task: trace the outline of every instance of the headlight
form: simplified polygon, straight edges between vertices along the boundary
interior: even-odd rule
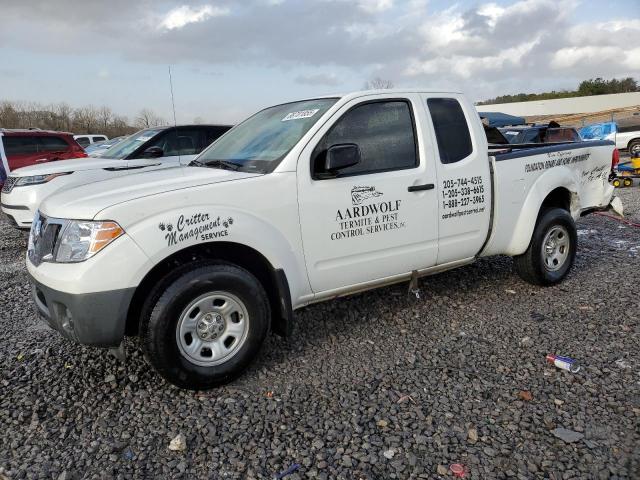
[[[122,235],[124,231],[117,223],[109,221],[83,221],[71,220],[65,227],[59,240],[56,254],[55,261],[61,263],[81,262],[93,256],[114,240]]]
[[[63,173],[59,173],[44,175],[37,175],[33,176],[19,177],[14,187],[20,186],[24,186],[41,184],[46,183],[52,180],[57,177],[67,175],[73,172],[65,172]]]

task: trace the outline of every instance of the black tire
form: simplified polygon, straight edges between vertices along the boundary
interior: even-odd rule
[[[577,232],[572,216],[563,208],[552,208],[542,212],[536,224],[529,247],[524,254],[514,257],[515,270],[522,279],[531,284],[546,286],[556,284],[564,279],[573,265],[577,249]],[[553,230],[562,234],[567,233],[569,242],[567,255],[561,265],[554,266],[555,270],[550,270],[545,263],[543,253],[545,236]]]
[[[210,389],[227,383],[238,377],[248,366],[256,356],[270,328],[271,314],[267,295],[261,283],[249,272],[235,265],[216,263],[204,264],[199,263],[182,267],[183,273],[177,276],[173,275],[166,281],[161,281],[156,289],[149,296],[149,300],[142,311],[140,331],[141,345],[146,358],[155,370],[169,382],[179,387],[194,390]],[[193,363],[180,349],[176,335],[179,320],[192,301],[211,292],[225,292],[241,301],[248,314],[248,329],[238,350],[226,362],[213,366],[203,366]]]
[[[640,140],[635,139],[628,143],[628,152],[630,156],[635,152],[635,151],[640,150]]]

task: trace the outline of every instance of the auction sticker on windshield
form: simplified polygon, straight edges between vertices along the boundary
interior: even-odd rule
[[[309,118],[315,115],[319,110],[320,109],[312,109],[310,110],[305,110],[294,112],[292,112],[286,115],[282,120],[282,122],[293,120],[308,118]]]

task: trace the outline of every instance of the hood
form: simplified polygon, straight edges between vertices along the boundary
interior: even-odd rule
[[[213,168],[184,166],[146,172],[134,173],[65,190],[47,197],[39,208],[45,215],[58,218],[87,219],[92,219],[102,210],[111,206],[144,197],[161,194],[166,192],[205,185],[250,178],[262,175],[257,173],[238,172]]]
[[[84,158],[46,162],[30,166],[17,169],[11,172],[11,176],[20,177],[40,175],[45,175],[57,173],[71,172],[89,170],[119,167],[123,167],[127,165],[127,161],[118,159],[100,159],[88,157]]]

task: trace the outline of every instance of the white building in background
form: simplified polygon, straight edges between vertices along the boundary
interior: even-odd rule
[[[569,98],[499,104],[485,105],[477,105],[476,107],[479,112],[502,112],[512,115],[528,117],[542,115],[563,115],[598,112],[607,110],[631,107],[637,106],[640,112],[640,92],[633,92],[631,93],[612,94]]]

